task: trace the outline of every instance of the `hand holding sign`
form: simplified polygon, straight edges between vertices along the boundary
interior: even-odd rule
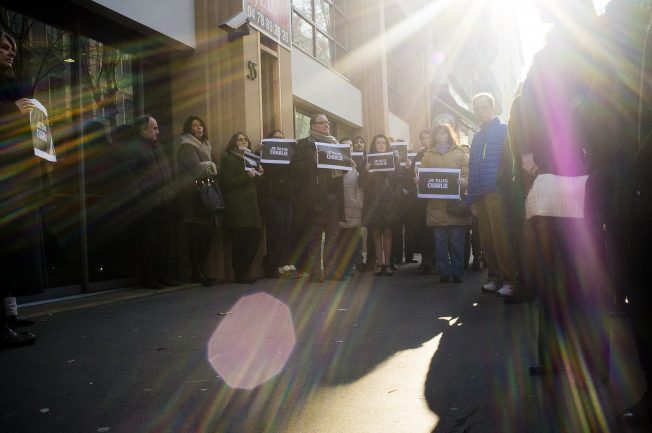
[[[267,164],[290,164],[293,156],[296,143],[296,141],[292,139],[279,139],[275,138],[273,139],[264,139],[261,143],[261,162]]]
[[[245,170],[250,177],[254,177],[258,175],[262,175],[261,167],[259,162],[260,158],[259,156],[255,154],[248,151],[245,151],[243,155],[244,167]]]
[[[420,168],[418,171],[417,194],[418,198],[454,199],[460,199],[460,181],[461,169],[433,168]]]
[[[335,144],[315,142],[316,149],[317,167],[320,168],[340,170],[350,171],[352,169],[351,158],[351,152],[349,144]]]
[[[35,106],[31,99],[26,98],[22,98],[14,102],[17,107],[22,114],[28,114]]]
[[[395,152],[401,166],[406,166],[408,160],[409,162],[407,147],[407,142],[391,142],[390,145],[391,150]]]
[[[386,172],[395,170],[395,166],[394,159],[395,155],[394,152],[384,152],[382,153],[371,153],[367,155],[367,162],[368,160],[367,168],[369,172]]]

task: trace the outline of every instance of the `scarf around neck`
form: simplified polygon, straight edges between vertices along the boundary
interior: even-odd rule
[[[206,140],[199,141],[194,135],[189,133],[185,133],[181,135],[180,141],[180,145],[187,144],[193,146],[201,155],[205,156],[208,161],[212,161],[211,148],[210,143]]]
[[[435,151],[441,154],[444,154],[448,152],[450,148],[450,144],[449,143],[446,143],[442,144],[436,144],[434,147]]]
[[[314,139],[315,141],[320,142],[332,144],[338,144],[338,142],[336,138],[332,136],[319,133],[311,129],[310,132],[310,137]]]

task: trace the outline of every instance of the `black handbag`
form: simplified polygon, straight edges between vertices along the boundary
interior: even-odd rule
[[[213,213],[225,210],[225,203],[219,187],[213,178],[207,178],[203,179],[195,180],[195,206],[197,211],[205,213]]]
[[[466,217],[471,216],[471,212],[470,205],[464,203],[462,198],[455,200],[449,200],[447,204],[447,212],[453,216]]]

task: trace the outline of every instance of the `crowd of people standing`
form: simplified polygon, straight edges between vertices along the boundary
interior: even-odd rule
[[[348,143],[353,151],[372,154],[389,152],[393,139],[379,132],[368,143],[361,137],[336,139],[326,114],[311,116],[309,136],[298,139],[289,165],[258,164],[248,170],[244,161],[259,150],[241,130],[231,136],[223,155],[217,155],[202,117],[189,116],[169,159],[158,140],[159,128],[156,118],[147,114],[108,135],[107,142],[122,146],[132,185],[130,194],[120,203],[131,215],[139,245],[140,269],[145,287],[155,289],[178,284],[175,266],[177,227],[184,226],[191,273],[188,280],[210,286],[217,281],[205,269],[217,227],[226,229],[235,283],[255,283],[252,268],[265,228],[264,275],[271,278],[307,278],[316,283],[346,279],[354,269],[392,277],[404,253],[407,262],[420,252],[422,272],[436,268],[441,283],[462,283],[473,246],[473,270],[486,263],[489,278],[479,289],[501,295],[509,303],[539,300],[537,360],[529,369],[533,376],[568,374],[583,388],[595,387],[609,378],[609,310],[630,301],[633,329],[647,383],[651,383],[649,309],[645,272],[650,240],[650,179],[645,175],[650,163],[650,63],[642,60],[649,49],[648,15],[634,2],[612,0],[603,18],[596,17],[590,0],[543,2],[544,17],[554,25],[546,44],[537,56],[512,106],[509,124],[498,119],[493,95],[479,92],[471,102],[480,127],[468,149],[459,144],[453,125],[443,123],[421,133],[416,156],[402,161],[396,157],[390,170],[374,171],[366,160],[353,161],[351,170],[319,169],[315,143]],[[3,246],[2,266],[22,269],[39,255],[34,253],[36,224],[29,198],[32,177],[2,177],[3,232]],[[459,202],[453,207],[450,199],[417,199],[418,168],[458,169]],[[2,74],[2,141],[11,142],[10,135],[26,129],[24,115],[31,107],[18,83]],[[197,204],[198,181],[218,185],[224,206],[212,213]],[[641,400],[622,415],[627,419],[650,423],[650,399],[647,390]],[[10,330],[11,320],[5,316],[3,344],[31,344],[35,336]],[[3,148],[3,165],[29,159],[18,146]],[[585,39],[595,34],[610,56],[598,56]],[[3,53],[17,50],[10,37],[0,35]],[[283,131],[273,129],[265,137],[283,139]],[[7,208],[22,210],[19,216],[5,218]],[[583,406],[588,424],[592,422],[591,404]],[[1,295],[11,299],[11,279]],[[636,37],[617,31],[627,25]],[[13,57],[5,57],[3,69],[10,68]],[[24,238],[18,243],[10,237],[20,233]],[[14,313],[13,327],[21,325]],[[38,275],[24,268],[23,275]]]

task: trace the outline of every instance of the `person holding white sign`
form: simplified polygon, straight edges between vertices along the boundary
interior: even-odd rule
[[[441,282],[448,282],[452,279],[456,283],[463,282],[464,262],[464,244],[466,231],[471,222],[469,216],[452,215],[448,210],[450,201],[456,199],[428,199],[426,222],[427,226],[433,228],[436,261]],[[434,127],[431,134],[434,140],[434,146],[425,153],[421,162],[421,168],[433,168],[456,169],[460,170],[459,186],[460,192],[466,189],[468,182],[468,158],[458,144],[457,139],[451,127],[446,124],[439,124]]]
[[[339,280],[345,278],[343,271],[337,267],[339,253],[337,246],[340,229],[339,222],[345,221],[342,172],[338,170],[318,168],[316,142],[334,144],[338,144],[336,139],[330,135],[330,123],[325,114],[317,114],[310,118],[310,135],[298,141],[294,158],[291,164],[295,181],[301,184],[297,186],[294,201],[294,226],[295,232],[292,261],[301,266],[301,270],[310,274],[310,280],[314,282],[322,282],[326,279]],[[321,268],[322,232],[325,236],[323,251],[323,274]]]
[[[250,268],[258,250],[262,225],[262,218],[258,203],[256,183],[254,179],[257,175],[256,172],[244,170],[244,153],[251,150],[249,137],[241,132],[236,132],[229,140],[224,158],[222,160],[222,180],[224,200],[226,205],[225,220],[225,226],[230,236],[231,244],[232,267],[235,275],[234,282],[241,284],[253,284],[256,280],[249,275]],[[263,173],[263,167],[259,166],[258,172]]]
[[[6,308],[0,315],[0,347],[6,348],[24,346],[35,342],[35,335],[29,332],[17,333],[10,328],[31,324],[17,317],[17,311],[15,294],[24,291],[32,292],[44,290],[40,244],[40,230],[38,214],[41,196],[40,171],[39,158],[34,155],[34,148],[32,143],[29,112],[35,107],[32,100],[28,98],[30,88],[12,76],[12,67],[16,56],[17,44],[8,34],[0,31],[0,169],[2,173],[0,177],[0,269],[3,279],[0,289],[0,294]]]
[[[401,204],[404,196],[403,190],[408,177],[406,168],[400,166],[398,159],[394,158],[394,165],[393,170],[384,169],[372,172],[372,165],[367,163],[366,168],[362,173],[362,180],[364,195],[363,225],[371,229],[375,247],[376,263],[374,270],[375,275],[393,275],[393,270],[390,266],[392,243],[392,228],[399,224],[401,213]],[[389,148],[389,140],[384,134],[378,134],[372,140],[369,153],[386,153]]]
[[[293,279],[303,276],[290,261],[291,241],[293,218],[293,210],[292,199],[296,185],[288,165],[271,163],[267,164],[263,163],[265,170],[265,175],[260,179],[258,192],[261,197],[262,209],[264,214],[266,230],[266,254],[263,258],[263,267],[267,278]],[[283,132],[277,128],[265,134],[265,139],[285,139]]]

